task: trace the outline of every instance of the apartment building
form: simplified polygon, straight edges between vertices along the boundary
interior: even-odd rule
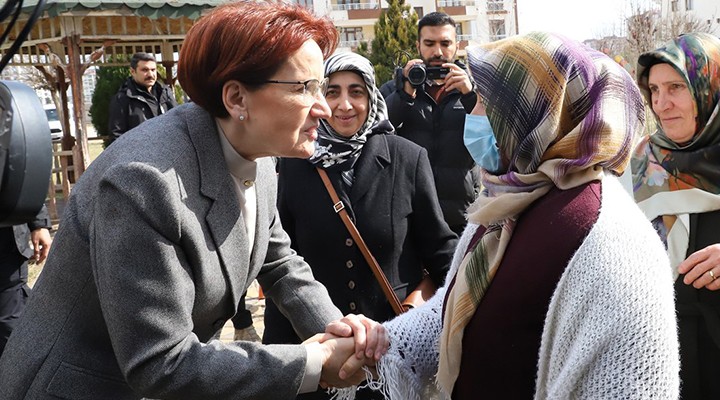
[[[476,43],[483,43],[500,39],[517,34],[517,0],[404,0],[417,13],[418,19],[430,12],[439,11],[449,14],[457,22],[456,29],[458,34],[459,48],[460,55],[464,55],[464,48],[472,42]],[[356,48],[363,42],[371,42],[374,36],[374,26],[383,9],[388,7],[386,0],[295,0],[296,2],[309,8],[319,15],[328,15],[334,22],[340,33],[339,51],[350,51]]]
[[[699,22],[708,26],[710,32],[716,35],[720,35],[720,2],[717,0],[656,0],[660,5],[661,17],[666,18],[675,13],[686,13],[696,18]]]

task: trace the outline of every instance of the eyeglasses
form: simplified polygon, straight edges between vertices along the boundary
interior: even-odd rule
[[[303,86],[303,95],[309,95],[315,98],[320,92],[324,95],[327,89],[329,80],[326,78],[321,81],[316,79],[312,79],[304,81],[294,81],[272,80],[266,80],[261,83],[289,84],[297,85],[302,84]]]

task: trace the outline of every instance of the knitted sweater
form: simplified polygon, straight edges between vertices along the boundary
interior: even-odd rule
[[[545,320],[539,355],[535,399],[599,398],[606,399],[677,399],[679,384],[679,362],[672,279],[665,251],[654,230],[616,179],[607,175],[602,182],[602,204],[598,220],[567,266],[553,294]],[[378,364],[379,380],[369,383],[391,400],[434,399],[449,397],[439,391],[434,381],[438,366],[438,345],[442,322],[442,308],[446,290],[443,286],[428,303],[384,324],[389,333],[391,344],[389,351]],[[449,275],[454,276],[472,237],[478,226],[469,224],[460,240]],[[341,391],[341,398],[352,398],[350,391]]]

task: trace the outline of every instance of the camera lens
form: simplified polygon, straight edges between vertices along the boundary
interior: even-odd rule
[[[407,78],[411,85],[416,87],[421,86],[425,82],[426,78],[426,73],[424,65],[420,64],[415,64],[409,69]]]

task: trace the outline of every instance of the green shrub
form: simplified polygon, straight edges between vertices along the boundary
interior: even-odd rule
[[[99,67],[96,74],[97,78],[96,86],[92,98],[92,104],[89,111],[92,123],[97,132],[98,136],[104,137],[103,138],[105,148],[112,141],[108,127],[109,113],[109,108],[111,100],[121,85],[130,75],[130,67]]]

